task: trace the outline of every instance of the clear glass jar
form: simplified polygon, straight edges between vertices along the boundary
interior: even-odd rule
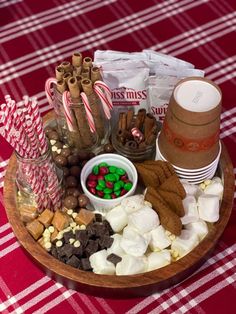
[[[33,159],[24,158],[16,154],[17,160],[16,183],[19,193],[18,201],[20,206],[26,205],[31,206],[37,206],[39,212],[47,208],[51,210],[61,209],[61,202],[63,194],[63,171],[56,166],[52,159],[51,153],[49,149],[48,149],[45,154],[37,158]]]
[[[72,119],[74,127],[74,131],[69,131],[66,120],[65,115],[64,109],[62,101],[62,94],[57,91],[56,87],[54,87],[54,104],[53,104],[56,116],[57,127],[59,135],[62,141],[66,144],[71,147],[75,147],[79,150],[91,151],[95,151],[100,144],[99,138],[97,133],[91,133],[86,116],[84,105],[82,102],[76,103],[71,104],[71,111]]]

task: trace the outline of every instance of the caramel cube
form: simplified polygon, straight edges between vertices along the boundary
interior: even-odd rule
[[[44,241],[43,237],[42,237],[38,239],[37,243],[38,243],[44,248],[45,248],[44,245]]]
[[[23,206],[19,208],[20,212],[21,220],[26,223],[33,221],[38,215],[37,208],[32,206]]]
[[[69,215],[58,210],[58,211],[55,212],[52,222],[52,224],[56,229],[60,231],[64,229],[69,226],[70,222],[70,218]]]
[[[38,218],[39,222],[41,222],[45,227],[49,227],[53,218],[54,214],[53,212],[48,209],[45,209]]]
[[[79,212],[75,218],[76,219],[74,219],[76,223],[80,225],[83,224],[87,226],[89,224],[94,220],[95,216],[95,214],[89,210],[82,208],[81,208]]]
[[[44,226],[36,219],[32,221],[28,223],[27,222],[26,228],[36,241],[37,240],[38,240],[42,234],[44,230]]]

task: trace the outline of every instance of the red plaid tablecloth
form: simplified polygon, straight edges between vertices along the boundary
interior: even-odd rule
[[[143,1],[121,0],[53,0],[47,1],[13,0],[0,0],[0,101],[4,102],[4,94],[12,94],[18,101],[25,94],[38,97],[42,115],[50,109],[44,93],[44,83],[47,78],[54,75],[54,67],[61,61],[70,57],[75,50],[91,57],[96,49],[110,49],[124,51],[138,51],[149,48],[180,58],[195,64],[196,68],[205,70],[207,77],[215,81],[221,87],[223,94],[223,109],[221,125],[221,136],[231,156],[236,171],[235,145],[236,141],[236,51],[235,39],[236,19],[236,0],[219,1],[215,0],[147,0]],[[222,237],[210,258],[197,272],[183,282],[171,288],[144,298],[121,300],[104,299],[83,294],[66,288],[47,277],[32,261],[20,246],[12,231],[4,210],[3,193],[4,175],[12,151],[2,137],[0,148],[0,313],[158,313],[236,313],[236,236],[236,202],[233,208],[232,215]]]

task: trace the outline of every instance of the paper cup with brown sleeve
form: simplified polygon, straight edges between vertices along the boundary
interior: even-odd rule
[[[166,115],[163,124],[158,141],[159,148],[162,155],[170,162],[176,166],[187,169],[196,169],[209,165],[217,156],[220,149],[219,142],[221,106],[222,94],[220,88],[213,82],[205,78],[197,77],[190,77],[182,80],[176,85],[171,97]]]

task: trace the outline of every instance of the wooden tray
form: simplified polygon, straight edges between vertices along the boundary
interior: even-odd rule
[[[6,212],[10,223],[16,236],[21,244],[31,257],[43,268],[47,275],[71,289],[76,289],[81,292],[95,295],[103,297],[120,298],[128,298],[136,296],[145,296],[171,286],[185,279],[201,266],[211,253],[223,232],[229,219],[232,210],[234,187],[234,180],[233,167],[227,151],[223,144],[219,167],[224,183],[224,192],[220,210],[220,218],[218,222],[210,226],[208,235],[205,238],[196,248],[184,257],[177,261],[160,269],[141,274],[127,276],[99,275],[89,272],[81,271],[63,263],[53,257],[42,248],[29,234],[20,218],[16,202],[16,188],[15,184],[16,166],[16,158],[13,153],[8,166],[4,184],[4,196]]]

